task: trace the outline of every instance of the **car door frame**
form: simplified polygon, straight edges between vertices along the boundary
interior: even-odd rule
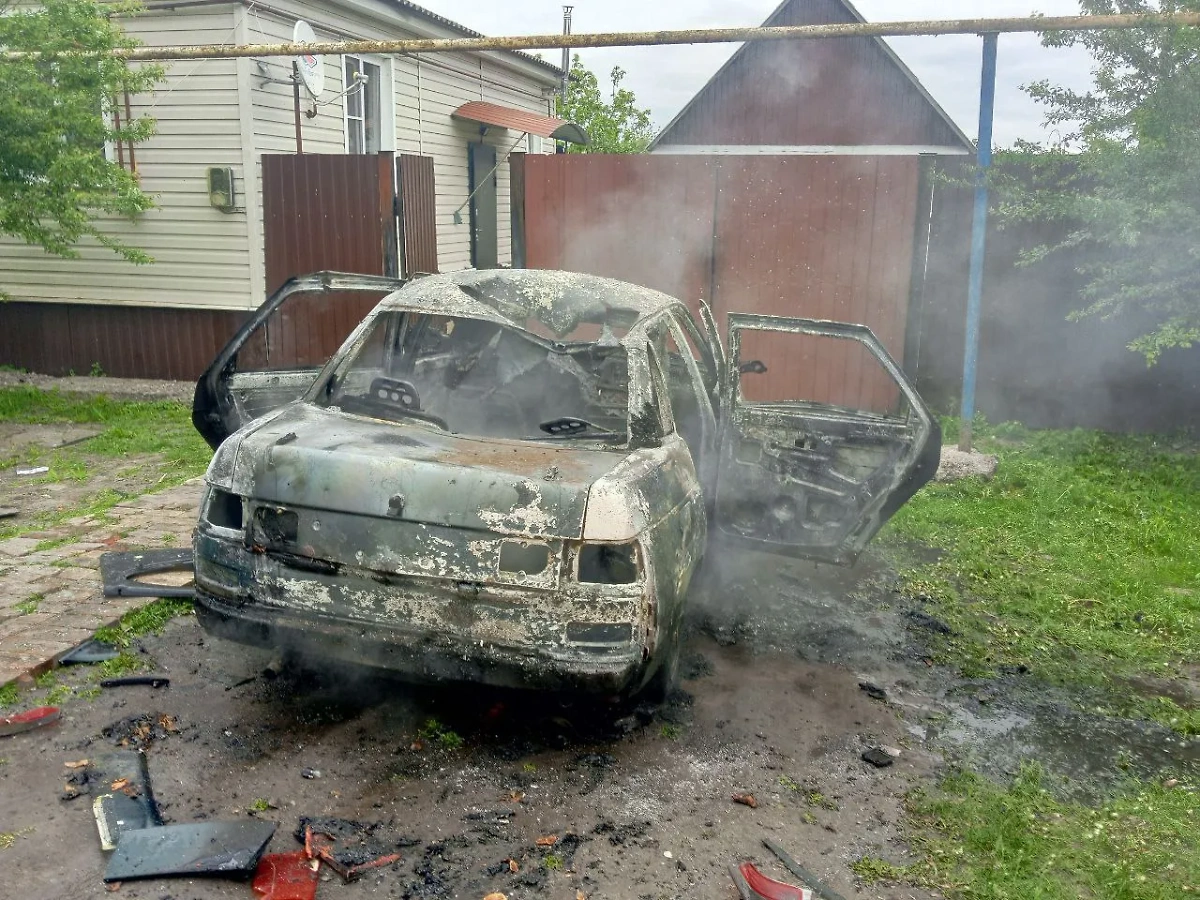
[[[237,356],[253,336],[288,299],[297,294],[348,292],[390,293],[403,287],[410,280],[391,277],[327,271],[292,277],[276,290],[237,330],[198,379],[193,399],[192,424],[213,450],[233,431],[237,430],[229,420],[236,411],[236,405],[228,384]],[[324,364],[314,371],[312,381],[316,378]]]
[[[761,550],[844,565],[850,565],[887,519],[933,477],[940,457],[941,429],[936,417],[877,336],[867,325],[796,317],[782,317],[749,313],[728,313],[727,347],[721,343],[711,309],[704,303],[701,312],[710,341],[716,343],[721,361],[719,439],[710,507],[715,529],[740,544]],[[841,544],[830,552],[824,548],[804,549],[743,535],[734,536],[721,526],[719,496],[726,441],[736,439],[738,423],[744,419],[738,408],[739,374],[736,370],[741,342],[737,333],[755,325],[765,326],[759,330],[805,334],[855,340],[865,345],[898,387],[909,408],[909,420],[915,420],[916,430],[911,447],[896,478],[860,512],[856,525]],[[811,411],[834,405],[792,400],[796,406]],[[866,420],[873,415],[865,412],[862,419]]]

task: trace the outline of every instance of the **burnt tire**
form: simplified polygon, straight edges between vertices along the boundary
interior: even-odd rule
[[[678,628],[667,645],[660,650],[659,665],[647,682],[634,692],[633,697],[640,703],[659,706],[666,702],[671,693],[677,685],[680,653],[680,638]]]

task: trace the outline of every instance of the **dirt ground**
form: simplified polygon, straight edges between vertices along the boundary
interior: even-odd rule
[[[171,400],[190,403],[195,389],[195,382],[85,376],[60,377],[0,369],[0,387],[12,387],[26,385],[48,390],[55,389],[65,392],[106,395],[114,399],[150,401],[157,400]]]
[[[158,457],[151,455],[133,455],[120,458],[95,454],[76,454],[71,461],[81,470],[86,467],[86,478],[63,477],[55,468],[53,461],[27,465],[23,463],[0,469],[0,505],[19,510],[19,515],[0,524],[16,525],[59,510],[78,507],[103,489],[112,489],[126,496],[137,496],[152,488],[159,477],[157,466]],[[48,451],[70,446],[95,436],[103,430],[101,426],[56,424],[36,425],[0,422],[0,445],[9,457],[18,457],[31,448]],[[45,473],[21,474],[43,464],[51,470]]]
[[[846,899],[931,897],[908,887],[857,885],[848,864],[865,854],[905,861],[897,830],[903,794],[961,758],[995,775],[1013,771],[1021,758],[1037,758],[1083,793],[1118,772],[1148,774],[1183,762],[1200,768],[1200,749],[1164,730],[1073,714],[1065,698],[1025,688],[1021,672],[990,683],[964,682],[929,664],[923,642],[941,625],[895,591],[895,575],[871,557],[849,571],[748,554],[727,561],[694,600],[680,691],[657,712],[559,696],[462,688],[419,688],[372,677],[263,675],[271,656],[205,636],[193,618],[175,620],[161,636],[142,639],[139,650],[172,679],[170,688],[105,689],[95,701],[71,700],[59,724],[0,741],[0,831],[22,834],[4,851],[5,892],[29,900],[104,896],[104,866],[88,795],[61,801],[67,762],[96,757],[116,746],[103,730],[134,715],[168,716],[179,731],[161,733],[146,749],[153,788],[167,822],[245,818],[264,799],[270,808],[254,814],[279,825],[269,851],[295,851],[298,817],[329,815],[382,824],[379,833],[403,855],[400,861],[349,885],[325,872],[319,897],[479,898],[498,890],[512,900],[536,898],[736,898],[727,866],[749,857],[779,879],[794,881],[760,844],[770,836]],[[248,884],[222,879],[166,879],[122,884],[118,896],[179,899],[252,896]],[[877,770],[859,757],[876,745],[900,750],[894,765]],[[458,748],[418,732],[431,717],[463,740]],[[733,793],[754,794],[757,809],[731,801]],[[861,680],[885,689],[884,699],[872,699]],[[84,683],[88,673],[71,671],[65,680]],[[559,841],[547,849],[535,841],[551,834]]]

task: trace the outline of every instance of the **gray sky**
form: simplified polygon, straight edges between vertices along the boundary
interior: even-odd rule
[[[584,61],[604,81],[615,64],[628,71],[625,86],[633,90],[640,104],[651,109],[656,127],[664,126],[737,48],[733,44],[641,48],[604,48],[579,51]],[[1089,82],[1089,56],[1077,50],[1052,50],[1041,47],[1036,35],[1004,35],[1000,37],[995,130],[995,142],[1004,147],[1018,138],[1045,139],[1039,108],[1020,91],[1020,85],[1042,78],[1074,87],[1085,87]],[[574,32],[695,28],[762,24],[779,0],[574,0]],[[891,39],[892,46],[930,92],[971,138],[977,135],[980,52],[980,39],[974,35]],[[481,5],[477,0],[418,0],[421,5],[464,25],[489,35],[561,32],[562,0],[509,0]],[[871,21],[1025,15],[1038,12],[1056,16],[1079,13],[1076,0],[856,0],[855,6]]]

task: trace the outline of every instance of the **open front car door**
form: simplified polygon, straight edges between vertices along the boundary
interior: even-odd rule
[[[936,472],[941,448],[941,431],[931,412],[871,330],[864,325],[730,313],[729,357],[723,391],[723,423],[716,493],[715,540],[727,540],[778,553],[843,564],[851,563],[886,521]]]
[[[194,395],[192,423],[213,449],[245,424],[303,396],[329,358],[380,299],[403,286],[405,281],[382,276],[324,272],[289,279],[244,323],[201,376]]]

